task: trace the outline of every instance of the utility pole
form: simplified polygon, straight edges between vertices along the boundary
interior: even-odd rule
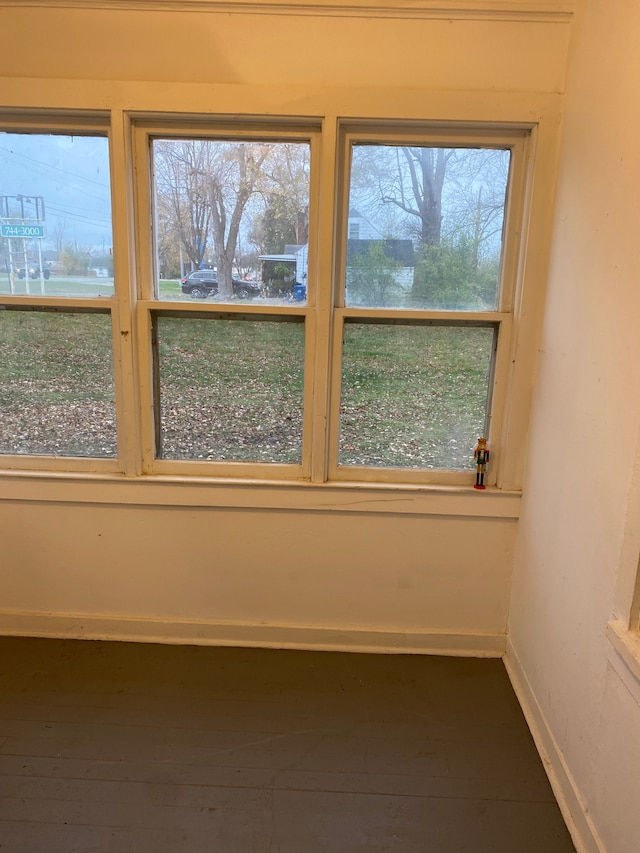
[[[41,240],[44,236],[45,206],[43,196],[27,196],[19,194],[14,196],[0,196],[0,235],[8,240],[10,292],[15,294],[15,273],[13,265],[13,252],[12,239],[22,239],[22,250],[26,293],[31,294],[30,285],[28,246],[28,240],[33,239],[37,240],[38,261],[41,293],[45,295],[45,283],[42,262]],[[16,215],[18,207],[20,215]],[[31,211],[35,215],[28,215]]]

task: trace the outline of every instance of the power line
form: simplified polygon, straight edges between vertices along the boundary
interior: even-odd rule
[[[106,184],[102,181],[98,181],[51,164],[32,158],[27,155],[8,149],[3,146],[0,146],[0,151],[3,151],[13,157],[20,157],[32,163],[34,163],[49,169],[57,171],[97,185],[104,188]]]
[[[110,218],[106,219],[102,219],[95,216],[86,215],[80,212],[75,212],[57,206],[52,204],[49,204],[47,209],[59,215],[61,214],[70,218],[89,223],[112,226],[112,222]],[[78,208],[77,211],[82,211],[82,208]]]
[[[75,211],[59,207],[54,204],[47,204],[47,210],[57,216],[67,217],[73,220],[91,225],[96,225],[102,227],[107,227],[111,228],[112,224],[111,218],[102,218],[90,215],[92,211],[82,208],[76,208]],[[10,217],[8,218],[16,218],[17,213]]]
[[[109,197],[109,187],[108,183],[102,183],[65,170],[60,170],[56,167],[41,163],[33,158],[27,158],[35,165],[19,164],[14,163],[14,157],[27,156],[25,155],[13,154],[0,146],[0,158],[4,159],[12,165],[17,165],[25,169],[29,168],[29,174],[32,179],[34,175],[40,175],[49,181],[62,180],[56,176],[52,176],[47,170],[55,170],[62,171],[74,178],[92,183],[102,187],[105,192],[101,195],[93,193],[76,181],[65,179],[65,188],[61,191],[55,191],[58,193],[81,193],[83,198],[90,199],[105,203]]]

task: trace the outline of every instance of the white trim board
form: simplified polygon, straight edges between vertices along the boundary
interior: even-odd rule
[[[606,849],[600,838],[582,799],[579,789],[548,724],[543,711],[527,678],[511,640],[507,639],[504,664],[532,735],[555,796],[578,853],[606,853]]]
[[[134,480],[121,476],[55,472],[9,471],[0,469],[0,501],[17,502],[92,504],[132,506],[208,508],[252,510],[277,510],[370,513],[517,519],[520,513],[521,493],[489,488],[484,492],[475,491],[472,486],[394,485],[351,483],[311,484],[307,483],[216,480],[179,477],[146,477]]]
[[[446,632],[389,631],[372,629],[240,623],[197,620],[183,620],[104,616],[91,614],[68,614],[25,612],[0,612],[0,636],[15,636],[200,645],[237,646],[373,653],[428,654],[452,656],[497,658],[504,654],[507,635]]]
[[[385,0],[0,0],[0,6],[16,7],[75,9],[102,9],[127,11],[206,12],[284,15],[309,15],[339,17],[427,18],[453,20],[518,20],[530,22],[566,23],[571,20],[575,7],[575,0],[397,0],[392,5]]]
[[[636,693],[640,684],[640,633],[635,630],[630,630],[621,620],[613,620],[608,623],[606,633],[620,660],[624,663],[626,671],[622,677],[629,689]],[[628,683],[631,678],[633,686]],[[619,673],[619,667],[616,668]]]

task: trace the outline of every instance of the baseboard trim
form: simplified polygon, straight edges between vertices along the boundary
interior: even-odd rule
[[[196,620],[175,620],[71,614],[23,612],[0,612],[0,635],[15,636],[200,645],[239,646],[357,652],[423,654],[477,657],[502,657],[505,651],[506,634],[472,634],[448,632],[412,632],[286,625],[258,624]]]
[[[546,771],[555,796],[573,840],[577,853],[606,853],[606,849],[600,838],[587,810],[575,780],[565,760],[527,677],[512,642],[508,638],[504,662],[511,682],[524,714]]]

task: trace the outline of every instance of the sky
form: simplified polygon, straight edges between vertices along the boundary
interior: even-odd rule
[[[64,244],[80,249],[89,249],[95,254],[108,253],[112,247],[112,234],[108,143],[107,137],[58,135],[46,133],[16,133],[0,132],[0,217],[9,212],[19,214],[15,196],[43,197],[45,213],[45,238],[42,242],[42,251],[56,249],[56,235],[62,231]],[[393,218],[388,209],[378,203],[375,211],[369,204],[372,187],[368,184],[361,198],[357,183],[351,186],[351,203],[374,222],[381,217],[378,228],[387,232],[393,219],[395,229],[406,231],[406,216],[399,213],[399,208],[392,206]],[[494,175],[495,169],[486,164],[488,171],[479,182],[477,173],[466,177],[466,195],[478,183],[501,181],[503,199],[506,174]],[[479,156],[484,164],[488,155],[508,161],[508,153],[504,151],[476,151],[471,149],[465,153],[467,161]],[[36,216],[33,203],[25,208],[25,219]],[[449,192],[446,187],[443,196],[443,209]],[[35,239],[29,249],[36,256]],[[459,192],[459,180],[450,183]],[[15,219],[8,224],[18,224]]]
[[[15,195],[39,196],[44,199],[45,225],[45,238],[42,242],[42,251],[55,249],[55,232],[63,229],[63,242],[76,248],[108,253],[112,246],[111,206],[109,172],[108,141],[105,137],[72,136],[28,133],[21,134],[1,132],[0,137],[0,197],[9,197],[9,212],[17,212]],[[25,220],[35,216],[35,207],[32,203],[25,206]],[[7,211],[3,202],[0,212],[4,215]]]

